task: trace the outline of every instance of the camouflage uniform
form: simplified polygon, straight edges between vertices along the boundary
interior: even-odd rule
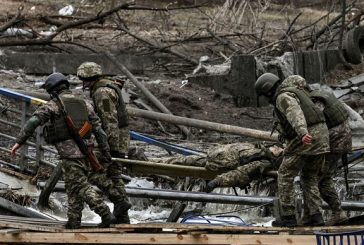
[[[319,189],[322,198],[329,206],[333,214],[332,224],[344,217],[344,219],[346,218],[341,207],[341,202],[337,192],[335,188],[335,184],[333,179],[336,174],[337,170],[338,161],[342,158],[343,154],[346,154],[352,150],[352,136],[351,131],[348,120],[347,118],[345,121],[340,124],[329,129],[330,152],[325,155],[325,163],[323,167],[320,172]],[[315,104],[318,105],[321,110],[324,110],[325,106],[321,101],[315,101]],[[309,208],[305,204],[304,215],[304,219],[307,219],[307,213],[309,213]]]
[[[229,172],[221,174],[214,178],[217,183],[217,187],[238,187],[242,189],[247,187],[253,180],[256,180],[263,176],[261,175],[266,172],[274,169],[273,165],[270,161],[266,160],[260,161],[254,161],[243,166],[239,166],[237,169],[229,171]]]
[[[129,131],[128,127],[119,128],[117,115],[116,108],[118,99],[119,99],[114,89],[106,87],[101,87],[94,91],[93,90],[92,96],[94,104],[96,111],[102,122],[102,126],[106,133],[108,137],[108,143],[109,143],[111,152],[117,152],[126,154],[128,152],[129,144]],[[125,186],[123,181],[121,178],[122,170],[122,166],[119,162],[114,162],[109,165],[107,169],[108,175],[112,180],[115,186],[123,196],[123,198],[126,198]]]
[[[221,174],[214,178],[218,187],[236,187],[244,188],[249,185],[251,181],[255,180],[262,176],[263,173],[271,170],[275,167],[273,163],[267,160],[255,161],[250,162],[251,157],[263,157],[274,160],[268,149],[259,144],[243,143],[236,143],[232,144],[229,144],[222,146],[215,147],[209,150],[206,157],[200,156],[182,156],[170,158],[166,160],[159,160],[168,164],[172,164],[203,167],[211,171],[226,170],[230,172]]]
[[[224,170],[233,170],[240,166],[241,160],[251,157],[253,155],[258,155],[262,156],[265,155],[265,150],[260,146],[249,143],[236,143],[232,144],[229,144],[222,146],[215,147],[208,151],[206,157],[202,156],[181,156],[170,158],[166,160],[160,160],[168,164],[177,164],[182,165],[204,167],[209,170],[213,171]]]
[[[102,126],[108,137],[108,141],[111,149],[109,150],[126,154],[128,152],[129,144],[129,130],[128,126],[122,127],[124,128],[119,128],[118,123],[117,110],[118,100],[123,98],[118,98],[118,96],[114,89],[107,87],[100,87],[93,91],[92,92],[92,98],[94,102],[95,109],[102,122]],[[112,83],[112,81],[108,80],[107,81]],[[103,79],[104,82],[107,79]]]
[[[295,207],[293,191],[293,178],[301,172],[301,183],[303,191],[303,195],[304,201],[310,209],[310,215],[320,213],[321,200],[318,188],[318,175],[320,170],[324,163],[324,154],[329,151],[329,139],[327,127],[325,123],[318,123],[307,127],[306,119],[300,106],[300,102],[297,96],[291,92],[282,92],[277,92],[275,103],[275,108],[286,117],[287,120],[299,137],[287,140],[287,146],[285,149],[283,161],[278,171],[278,193],[283,209],[285,216],[291,216],[295,214]],[[297,75],[289,77],[283,81],[278,90],[291,87],[299,87],[296,85],[305,79]],[[313,137],[311,145],[304,145],[301,141],[301,136],[308,133]]]
[[[81,222],[82,211],[84,206],[83,203],[86,202],[90,208],[102,217],[106,216],[110,211],[108,207],[104,202],[103,198],[93,189],[88,181],[88,177],[91,169],[89,163],[73,139],[68,139],[54,144],[59,154],[62,161],[62,167],[64,175],[66,191],[68,196],[68,214],[69,221],[77,222]],[[17,138],[16,142],[21,145],[30,137],[31,137],[37,127],[46,123],[53,117],[62,117],[60,110],[55,100],[51,100],[38,108],[27,122]],[[106,136],[102,129],[100,120],[93,110],[91,105],[86,103],[89,122],[91,123],[93,132],[98,142],[99,146],[105,151],[109,151]],[[59,95],[66,97],[75,97],[68,91],[64,91]],[[93,142],[86,140],[87,144],[89,145]]]
[[[128,117],[121,93],[121,88],[119,88],[117,83],[107,79],[101,78],[102,74],[101,66],[93,62],[85,62],[77,69],[77,75],[81,78],[92,78],[93,82],[90,88],[90,94],[93,101],[96,113],[100,118],[102,123],[102,127],[106,133],[112,157],[124,157],[128,152],[130,139],[129,138]],[[124,183],[121,177],[123,172],[122,169],[122,164],[118,162],[113,162],[107,165],[106,170],[106,174],[92,176],[89,180],[93,183],[100,183],[96,185],[104,192],[107,193],[109,198],[114,204],[114,213],[118,220],[118,223],[130,223],[127,211],[131,206],[128,201]],[[120,119],[120,114],[124,114],[121,116],[126,122]]]

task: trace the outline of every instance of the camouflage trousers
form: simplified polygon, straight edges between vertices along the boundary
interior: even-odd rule
[[[342,211],[340,199],[337,192],[335,188],[335,184],[333,178],[336,174],[338,161],[342,155],[341,153],[326,153],[325,156],[325,163],[320,172],[319,177],[319,191],[323,200],[327,203],[331,211],[338,213]],[[307,205],[304,205],[304,219],[306,218],[312,213]]]
[[[81,221],[82,213],[84,206],[84,202],[89,205],[90,209],[102,217],[110,213],[108,206],[104,203],[104,199],[94,190],[88,180],[89,175],[90,171],[90,167],[88,163],[85,159],[62,159],[62,168],[64,176],[65,185],[66,191],[68,198],[68,210],[67,215],[69,220],[74,222]]]
[[[316,214],[321,212],[320,208],[321,204],[320,194],[318,189],[319,173],[324,163],[325,158],[323,154],[318,155],[295,155],[285,156],[281,165],[278,171],[278,193],[282,206],[284,216],[293,215],[295,214],[295,208],[294,187],[293,182],[295,177],[301,172],[300,176],[302,189],[304,202],[310,210],[310,215]]]
[[[218,175],[214,180],[217,181],[219,187],[235,187],[244,188],[249,185],[251,181],[259,179],[264,171],[268,171],[268,170],[272,165],[270,162],[266,161],[256,161],[250,163],[243,166],[241,166],[234,170],[229,171],[229,172]]]
[[[118,151],[118,152],[127,154],[129,149],[130,143],[129,129],[128,127],[124,127],[119,129],[119,149],[112,149],[113,144],[109,142],[109,144],[112,150]]]
[[[125,187],[124,183],[120,176],[121,170],[119,171],[118,163],[114,162],[108,166],[106,170],[101,172],[96,173],[94,172],[90,174],[89,179],[90,183],[97,186],[103,193],[103,194],[107,196],[111,202],[115,204],[124,200],[127,198]],[[113,171],[113,174],[109,173]]]
[[[183,165],[190,166],[205,167],[207,162],[207,161],[206,157],[194,155],[189,155],[191,156],[180,156],[168,158],[167,160],[155,160],[158,161],[168,164]]]
[[[168,158],[167,160],[155,160],[158,162],[162,162],[167,164],[184,165],[189,166],[204,167],[209,170],[213,171],[226,170],[226,171],[234,169],[237,166],[230,164],[226,164],[227,160],[224,159],[220,161],[213,161],[213,159],[208,159],[210,158],[203,156],[191,155],[189,156],[181,156]],[[231,163],[230,160],[229,163]]]

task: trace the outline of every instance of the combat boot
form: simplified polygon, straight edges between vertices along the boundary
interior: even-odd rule
[[[279,221],[273,221],[272,224],[273,227],[293,227],[297,226],[297,221],[295,215],[289,215],[287,216],[282,216],[281,220]]]
[[[126,200],[124,200],[115,204],[114,205],[114,209],[113,214],[116,218],[116,224],[130,224],[130,219],[128,214],[128,210],[131,208],[131,204]]]
[[[304,226],[321,226],[325,225],[325,223],[323,217],[321,213],[318,213],[314,214],[308,217],[303,223]]]
[[[68,220],[66,224],[65,223],[65,228],[68,229],[79,229],[81,226],[81,222],[77,220],[78,221],[74,220]]]
[[[325,224],[329,225],[334,225],[339,224],[348,220],[349,219],[345,212],[342,210],[338,211],[334,211],[332,212],[332,216],[330,220]]]
[[[218,182],[215,180],[211,180],[211,182],[210,180],[206,186],[206,192],[209,193],[213,191],[214,189],[218,187]]]
[[[109,213],[103,216],[102,217],[102,222],[97,226],[100,228],[106,228],[110,226],[111,224],[115,224],[116,220],[115,216],[111,213],[109,211]]]

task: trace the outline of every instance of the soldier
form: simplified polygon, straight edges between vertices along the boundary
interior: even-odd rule
[[[332,213],[332,218],[326,223],[329,225],[333,225],[349,219],[341,207],[341,202],[335,187],[333,179],[337,171],[338,160],[346,156],[346,154],[350,152],[352,148],[352,135],[348,120],[349,115],[343,103],[340,102],[331,92],[323,90],[312,90],[307,84],[304,78],[294,80],[296,86],[301,89],[304,89],[308,91],[312,100],[320,109],[324,113],[326,124],[329,130],[329,136],[330,152],[325,155],[325,163],[319,174],[319,190],[322,198],[328,205]],[[303,225],[311,225],[312,221],[309,215],[309,207],[304,205]]]
[[[85,62],[78,67],[77,71],[77,75],[83,82],[83,87],[90,90],[90,94],[94,104],[95,110],[102,122],[102,126],[106,133],[110,147],[112,157],[119,158],[125,158],[129,145],[128,115],[126,109],[126,107],[121,94],[121,89],[118,84],[108,79],[104,78],[103,79],[101,66],[93,62]],[[116,162],[112,162],[107,168],[108,177],[112,180],[116,189],[118,189],[119,195],[113,197],[109,196],[110,200],[114,203],[114,214],[117,219],[117,223],[130,223],[128,212],[131,206],[126,195],[124,183],[121,177],[122,171],[122,167],[120,163]]]
[[[345,161],[346,154],[350,152],[352,148],[352,135],[348,120],[349,115],[344,105],[331,93],[327,91],[317,90],[312,90],[310,95],[315,104],[321,108],[324,114],[329,131],[330,149],[330,153],[325,154],[325,164],[321,172],[319,184],[319,188],[322,198],[329,206],[332,213],[332,218],[326,223],[329,225],[333,225],[344,221],[348,219],[348,217],[342,209],[340,200],[334,184],[333,177],[335,176],[339,159],[344,159]],[[311,220],[304,220],[304,224],[310,224]]]
[[[268,148],[261,144],[246,143],[239,143],[229,144],[212,148],[208,151],[206,156],[197,156],[199,155],[171,157],[166,160],[158,160],[156,161],[172,164],[203,167],[209,170],[214,171],[224,170],[229,171],[218,176],[214,179],[208,182],[206,192],[211,192],[214,188],[221,187],[236,187],[244,188],[249,185],[251,181],[258,179],[263,174],[277,167],[279,164],[278,156],[282,153],[283,149],[275,145]]]
[[[102,130],[100,120],[93,110],[91,105],[73,95],[69,89],[69,83],[66,77],[60,73],[52,73],[46,80],[43,87],[51,95],[52,99],[37,109],[26,123],[16,139],[16,143],[11,150],[11,155],[14,157],[17,151],[32,135],[38,126],[43,125],[50,121],[50,123],[45,128],[46,136],[45,138],[48,143],[54,144],[60,156],[68,200],[68,220],[65,228],[74,229],[80,228],[82,212],[85,201],[91,209],[101,216],[102,220],[98,227],[107,227],[116,221],[115,217],[111,212],[101,196],[93,189],[88,181],[88,176],[90,172],[90,162],[86,160],[86,156],[82,152],[71,135],[70,131],[61,112],[61,106],[55,98],[55,96],[59,97],[77,128],[77,130],[81,129],[85,122],[92,124],[92,131],[96,138],[99,146],[105,159],[111,159],[110,152],[105,132]],[[86,144],[90,144],[91,131],[87,131],[83,138]]]
[[[261,157],[254,157],[254,155],[246,158],[241,162],[240,166],[235,169],[219,175],[212,180],[208,182],[206,192],[210,193],[214,189],[218,187],[238,187],[242,189],[246,188],[251,182],[260,178],[269,171],[273,170],[277,170],[281,162],[282,158],[280,157],[283,151],[283,149],[275,145],[263,150]]]
[[[290,76],[282,82],[276,75],[269,73],[265,73],[256,80],[255,87],[257,94],[265,96],[274,107],[274,111],[279,123],[281,136],[285,138],[287,146],[285,148],[283,161],[278,171],[278,193],[282,206],[283,214],[281,220],[273,222],[272,226],[297,226],[297,221],[295,216],[294,189],[293,183],[294,177],[301,172],[300,177],[304,201],[310,209],[310,214],[311,225],[323,225],[324,223],[320,207],[321,202],[318,184],[319,172],[324,163],[325,159],[324,154],[329,152],[329,138],[328,131],[323,113],[319,109],[312,101],[306,91],[296,86],[298,80],[304,79],[298,75]]]
[[[172,157],[165,160],[157,160],[168,164],[172,164],[192,166],[204,167],[209,170],[213,171],[224,170],[234,170],[242,164],[246,164],[249,158],[249,162],[253,159],[259,160],[263,158],[266,154],[266,150],[263,145],[258,144],[254,144],[245,142],[243,143],[237,143],[229,144],[222,146],[214,147],[207,152],[206,156],[200,156],[196,155]]]

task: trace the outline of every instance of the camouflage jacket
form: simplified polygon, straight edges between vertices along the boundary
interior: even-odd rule
[[[117,111],[118,101],[119,100],[118,95],[114,89],[107,87],[100,87],[93,91],[91,95],[94,103],[95,109],[102,122],[102,126],[107,136],[111,151],[127,152],[127,147],[129,143],[129,136],[128,127],[123,128],[119,128]]]
[[[244,142],[245,143],[239,143],[229,144],[222,146],[215,147],[208,151],[206,160],[207,160],[205,168],[214,171],[224,169],[235,169],[240,166],[241,160],[245,158],[248,158],[254,155],[258,155],[262,156],[266,155],[266,149],[263,147],[259,147],[253,144]]]
[[[61,115],[60,110],[55,100],[49,100],[46,104],[42,105],[34,112],[32,116],[25,124],[23,128],[20,132],[16,140],[17,143],[22,144],[30,137],[31,137],[35,130],[38,126],[43,125],[49,121],[51,117],[56,117]],[[101,129],[101,122],[99,118],[94,111],[91,104],[86,102],[88,113],[88,119],[92,126],[92,130],[95,136],[100,148],[104,151],[110,151],[107,141],[105,132]],[[84,158],[86,157],[82,154],[74,140],[70,139],[68,140],[62,141],[55,144],[55,146],[59,154],[61,159],[71,159]],[[68,96],[73,97],[72,93],[69,90],[61,92],[63,96]],[[87,145],[92,145],[92,140],[87,140]]]
[[[314,155],[329,152],[329,136],[327,127],[325,123],[321,123],[317,124],[307,127],[307,123],[302,110],[300,106],[300,101],[294,93],[290,92],[283,92],[278,95],[275,102],[275,106],[281,113],[285,115],[288,121],[294,129],[299,136],[309,133],[313,137],[312,144],[307,146],[302,143],[300,138],[298,137],[295,138],[286,142],[285,154],[288,155],[294,154],[307,155]],[[292,87],[296,87],[301,88],[297,85],[302,83],[303,78],[299,76],[295,75],[294,76],[290,76],[284,80],[280,86],[283,88]]]

